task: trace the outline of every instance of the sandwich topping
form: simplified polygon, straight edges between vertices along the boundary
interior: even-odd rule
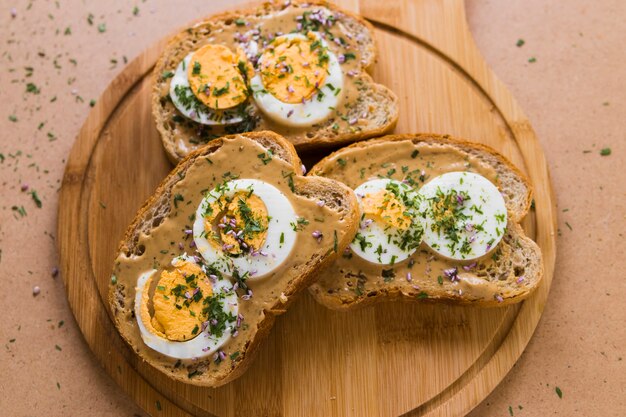
[[[257,179],[238,179],[226,181],[207,193],[196,212],[193,228],[193,237],[197,250],[207,262],[211,263],[223,274],[231,276],[236,272],[253,279],[269,274],[287,258],[295,245],[297,234],[291,226],[298,218],[287,196],[271,184]]]
[[[317,5],[295,4],[285,6],[282,10],[263,15],[251,15],[236,20],[231,24],[217,25],[207,34],[178,62],[167,63],[172,67],[159,75],[163,90],[161,104],[172,117],[167,121],[177,133],[179,140],[178,147],[186,152],[191,148],[224,134],[266,129],[288,134],[296,129],[330,125],[334,131],[360,132],[368,116],[366,108],[355,117],[354,107],[358,108],[363,99],[359,93],[368,87],[361,78],[363,64],[359,49],[363,39],[354,35],[341,21],[343,14]]]
[[[153,281],[160,271],[154,270],[141,274],[137,282],[135,301],[135,313],[141,337],[144,343],[153,350],[168,357],[187,360],[212,355],[235,335],[238,312],[238,300],[230,282],[208,271],[206,267],[199,259],[184,254],[173,259],[171,263],[171,268],[163,269],[155,287]]]
[[[472,260],[484,256],[497,246],[505,233],[507,222],[507,212],[505,202],[497,187],[483,176],[470,172],[450,172],[436,177],[422,187],[419,192],[423,198],[422,209],[425,225],[424,240],[432,250],[445,257],[456,260]]]
[[[255,336],[268,311],[288,302],[294,290],[290,288],[294,277],[311,264],[311,259],[318,260],[338,250],[336,245],[347,229],[345,214],[320,203],[317,197],[299,194],[293,166],[257,142],[244,136],[225,138],[220,148],[204,157],[196,158],[168,193],[170,211],[146,233],[140,234],[132,252],[118,254],[111,282],[121,299],[113,303],[114,308],[123,308],[123,315],[117,315],[120,332],[144,358],[154,358],[158,364],[166,363],[167,371],[191,378],[224,367],[228,369],[243,358],[250,342]]]
[[[360,228],[350,247],[353,252],[362,258],[373,263],[390,265],[406,260],[419,246],[422,239],[423,230],[418,210],[418,196],[410,186],[399,181],[388,179],[374,179],[365,182],[354,189],[360,204],[361,216]]]
[[[480,277],[480,272],[490,269],[502,255],[502,241],[507,238],[508,216],[505,201],[497,186],[498,180],[496,171],[488,164],[473,156],[469,156],[445,144],[414,143],[408,140],[352,148],[347,152],[331,158],[313,173],[341,181],[354,189],[360,204],[361,218],[360,228],[349,248],[322,276],[316,285],[325,295],[336,294],[346,303],[371,293],[386,290],[384,286],[393,281],[402,281],[410,284],[412,295],[422,299],[430,297],[426,289],[413,284],[413,277],[429,277],[435,286],[451,285],[452,295],[467,297],[487,298],[500,294],[494,283]]]

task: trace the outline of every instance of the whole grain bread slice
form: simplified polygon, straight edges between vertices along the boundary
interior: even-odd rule
[[[382,135],[393,130],[398,120],[398,98],[392,91],[382,85],[375,83],[369,73],[376,59],[376,46],[373,34],[373,26],[360,16],[340,8],[330,2],[316,0],[312,1],[270,1],[241,10],[224,12],[196,22],[178,33],[168,43],[155,66],[153,74],[152,112],[168,156],[173,163],[177,163],[191,151],[224,134],[263,130],[273,130],[287,138],[299,150],[335,146]],[[268,120],[251,99],[251,118],[239,124],[223,127],[206,127],[185,118],[178,111],[169,97],[170,76],[186,55],[206,44],[211,35],[240,22],[281,13],[289,9],[324,10],[333,15],[340,24],[356,54],[359,64],[359,70],[345,76],[358,86],[355,96],[350,98],[349,105],[341,115],[333,115],[326,120],[307,128],[289,128]],[[331,48],[338,47],[331,42]]]
[[[484,145],[435,134],[407,134],[387,136],[354,144],[337,151],[322,160],[311,169],[309,176],[337,177],[340,169],[350,169],[345,161],[350,161],[356,151],[374,149],[377,154],[382,154],[402,144],[409,144],[417,149],[432,149],[438,152],[453,152],[465,158],[472,158],[495,171],[498,187],[504,198],[508,213],[508,224],[502,240],[491,255],[474,263],[468,262],[461,263],[441,258],[423,243],[413,257],[414,266],[403,265],[398,268],[402,273],[391,273],[394,269],[361,261],[357,269],[349,250],[330,267],[323,271],[317,282],[310,287],[310,291],[317,301],[329,308],[340,310],[348,310],[378,302],[399,299],[413,301],[425,301],[472,305],[482,307],[502,306],[518,302],[529,296],[538,286],[543,276],[543,267],[541,250],[533,240],[526,236],[519,223],[530,210],[532,198],[532,188],[527,178],[511,162],[494,150]],[[438,265],[440,270],[433,270],[432,265]]]
[[[293,146],[284,138],[272,132],[263,131],[227,136],[214,140],[207,146],[191,153],[165,178],[139,211],[128,228],[120,244],[113,273],[115,277],[109,290],[109,302],[117,329],[125,340],[142,359],[171,378],[193,385],[216,387],[231,381],[243,374],[252,361],[263,341],[270,331],[276,317],[285,312],[300,291],[313,283],[320,269],[330,263],[351,241],[358,223],[358,204],[353,192],[340,182],[320,177],[305,177],[302,173],[303,166]],[[176,210],[176,197],[172,191],[194,164],[205,166],[207,178],[220,171],[215,165],[204,162],[225,146],[233,146],[227,142],[234,138],[241,138],[258,145],[266,152],[271,151],[271,157],[287,162],[293,171],[287,175],[283,174],[283,178],[289,178],[294,196],[309,200],[330,210],[340,219],[340,224],[332,225],[336,228],[335,238],[320,240],[318,245],[310,246],[314,249],[302,256],[303,246],[294,248],[306,261],[291,264],[281,273],[280,282],[285,284],[272,293],[272,300],[260,314],[261,318],[250,331],[239,335],[237,339],[238,352],[217,365],[211,357],[188,363],[182,363],[154,352],[141,341],[134,311],[135,277],[123,277],[117,267],[120,259],[130,259],[140,257],[147,251],[146,238]],[[153,260],[145,258],[146,268],[150,268]],[[263,297],[268,294],[258,293],[255,288],[254,297]],[[303,238],[311,238],[309,231]]]

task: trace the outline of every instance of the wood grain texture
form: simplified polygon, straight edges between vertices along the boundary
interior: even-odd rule
[[[529,340],[540,317],[552,279],[555,257],[555,208],[546,163],[531,126],[504,86],[490,73],[470,37],[461,0],[409,0],[393,2],[370,0],[339,1],[340,5],[363,14],[375,24],[379,56],[373,76],[399,94],[401,113],[396,132],[432,132],[447,133],[490,145],[504,154],[529,175],[535,189],[535,209],[523,222],[526,231],[541,247],[545,263],[545,280],[533,296],[521,304],[501,309],[478,309],[433,305],[385,304],[347,314],[325,310],[305,294],[280,318],[254,364],[241,379],[218,389],[197,388],[171,381],[137,358],[122,341],[111,322],[105,300],[112,261],[119,240],[137,209],[171,168],[164,153],[150,114],[150,72],[164,43],[157,43],[134,61],[109,86],[86,121],[68,159],[59,205],[58,237],[62,270],[70,305],[89,346],[109,374],[150,414],[163,416],[204,415],[236,416],[365,415],[464,415],[477,405],[510,370]]]

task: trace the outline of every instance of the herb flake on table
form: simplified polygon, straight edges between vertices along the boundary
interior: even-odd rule
[[[34,189],[30,194],[35,204],[38,208],[42,208],[42,202],[38,196],[37,192]]]
[[[518,48],[523,46],[525,44],[525,40],[521,38],[517,40],[516,45]]]
[[[555,386],[555,391],[559,398],[562,399],[563,395],[562,390],[557,386],[556,388]]]
[[[608,156],[612,154],[611,148],[606,147],[608,148],[604,148],[600,151],[600,155],[603,156]]]

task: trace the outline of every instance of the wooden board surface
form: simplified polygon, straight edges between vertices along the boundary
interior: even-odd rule
[[[482,400],[510,370],[531,337],[543,309],[552,278],[555,258],[555,207],[544,155],[528,122],[503,85],[489,71],[473,43],[466,25],[462,0],[412,0],[389,2],[370,0],[346,0],[338,3],[365,16],[375,25],[379,56],[373,77],[399,93],[401,113],[396,133],[427,131],[452,134],[496,147],[529,175],[535,188],[535,209],[523,222],[526,232],[541,246],[545,263],[545,279],[536,293],[522,304],[500,309],[480,309],[432,305],[382,304],[351,313],[331,312],[315,304],[306,293],[279,319],[254,364],[241,379],[218,389],[204,389],[173,382],[143,363],[125,345],[113,327],[105,302],[111,265],[119,239],[138,208],[170,169],[150,114],[150,72],[164,43],[155,44],[130,64],[105,91],[82,128],[68,160],[60,200],[58,231],[61,265],[70,306],[90,347],[107,372],[151,415],[288,416],[409,415],[464,415]]]

